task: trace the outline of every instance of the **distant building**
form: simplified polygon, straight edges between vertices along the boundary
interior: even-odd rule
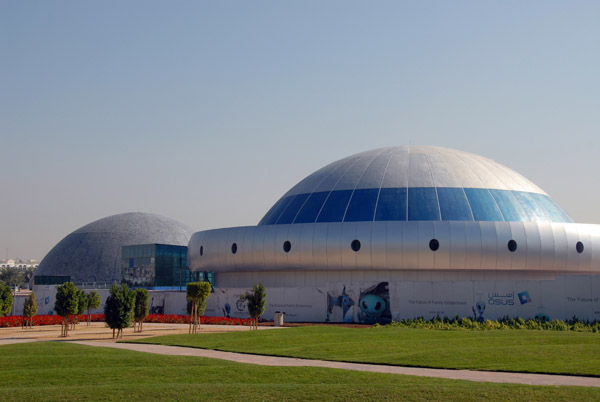
[[[35,260],[26,260],[16,259],[18,260],[10,259],[6,259],[4,260],[0,260],[0,268],[16,268],[23,269],[32,268],[37,269],[39,262]]]
[[[124,213],[103,218],[83,226],[65,237],[45,256],[35,274],[34,285],[55,285],[70,281],[81,287],[108,287],[113,283],[121,283],[122,247],[132,245],[167,244],[186,247],[192,232],[190,228],[174,220],[157,215],[145,213]]]

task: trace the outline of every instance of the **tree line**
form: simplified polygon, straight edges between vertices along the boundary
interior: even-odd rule
[[[35,272],[35,268],[31,267],[24,268],[8,267],[0,268],[0,285],[6,285],[12,287],[16,286],[28,288],[28,285]]]

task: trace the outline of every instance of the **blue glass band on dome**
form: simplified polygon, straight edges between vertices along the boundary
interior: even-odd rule
[[[288,224],[293,223],[378,221],[441,221],[513,221],[524,222],[528,221],[566,223],[572,223],[571,218],[549,197],[542,194],[517,191],[474,188],[410,187],[412,188],[393,188],[342,190],[299,194],[281,198],[267,213],[258,225]]]

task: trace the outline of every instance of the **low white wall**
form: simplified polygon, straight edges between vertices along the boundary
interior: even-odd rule
[[[424,317],[429,320],[437,315],[451,317],[457,316],[481,319],[497,319],[504,316],[530,318],[540,315],[550,319],[568,319],[576,315],[579,319],[600,320],[600,275],[583,276],[558,276],[552,280],[474,280],[452,281],[398,281],[328,282],[316,287],[266,287],[267,299],[264,318],[271,321],[275,312],[285,312],[285,321],[330,322],[384,322],[406,318]],[[206,315],[248,318],[247,308],[239,296],[249,288],[216,288],[207,301]],[[169,314],[186,314],[186,292],[163,291],[150,291],[150,312]],[[56,286],[37,286],[35,290],[38,303],[38,314],[47,314],[53,310],[56,290]],[[17,299],[16,312],[21,315],[23,303]],[[98,290],[104,303],[108,290]],[[103,312],[103,306],[94,312]]]

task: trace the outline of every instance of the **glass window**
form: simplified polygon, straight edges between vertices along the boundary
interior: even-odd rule
[[[311,223],[315,222],[318,215],[326,199],[329,192],[317,192],[311,194],[306,201],[296,217],[294,223]]]
[[[472,221],[473,218],[468,201],[462,188],[437,188],[437,193],[439,201],[441,216],[442,220],[449,221]]]
[[[435,188],[416,187],[418,188],[408,188],[408,220],[417,221],[419,220],[424,221],[439,221],[440,219],[438,200]]]
[[[505,221],[530,221],[529,217],[522,208],[519,202],[513,196],[512,192],[503,190],[499,190],[491,189],[490,192],[494,198],[501,212],[504,217]]]
[[[295,196],[287,196],[289,197],[284,197],[277,201],[275,204],[267,213],[259,223],[259,225],[271,225],[276,223],[279,217],[288,204]]]
[[[373,221],[374,217],[375,208],[379,191],[378,189],[358,189],[353,192],[344,220],[345,222],[364,221]]]
[[[541,194],[535,194],[531,193],[530,195],[534,197],[538,203],[543,209],[548,220],[552,222],[567,223],[572,223],[571,219],[562,208],[555,203],[551,198],[545,195]]]
[[[300,209],[304,204],[309,195],[310,194],[297,194],[293,199],[287,206],[280,216],[278,220],[277,219],[277,224],[288,224],[293,222]]]
[[[504,218],[493,197],[488,189],[468,188],[463,188],[469,202],[473,216],[475,221],[504,221]]]
[[[537,200],[533,197],[531,193],[516,191],[512,191],[512,193],[515,198],[520,204],[523,211],[525,215],[523,220],[534,221],[545,221],[549,220],[546,215],[542,207],[538,204]]]
[[[406,188],[382,188],[380,192],[375,216],[375,220],[380,221],[405,221],[407,212],[407,192]]]
[[[332,191],[325,203],[317,219],[317,222],[341,222],[344,216],[348,202],[352,194],[352,190],[342,190],[338,191]]]

